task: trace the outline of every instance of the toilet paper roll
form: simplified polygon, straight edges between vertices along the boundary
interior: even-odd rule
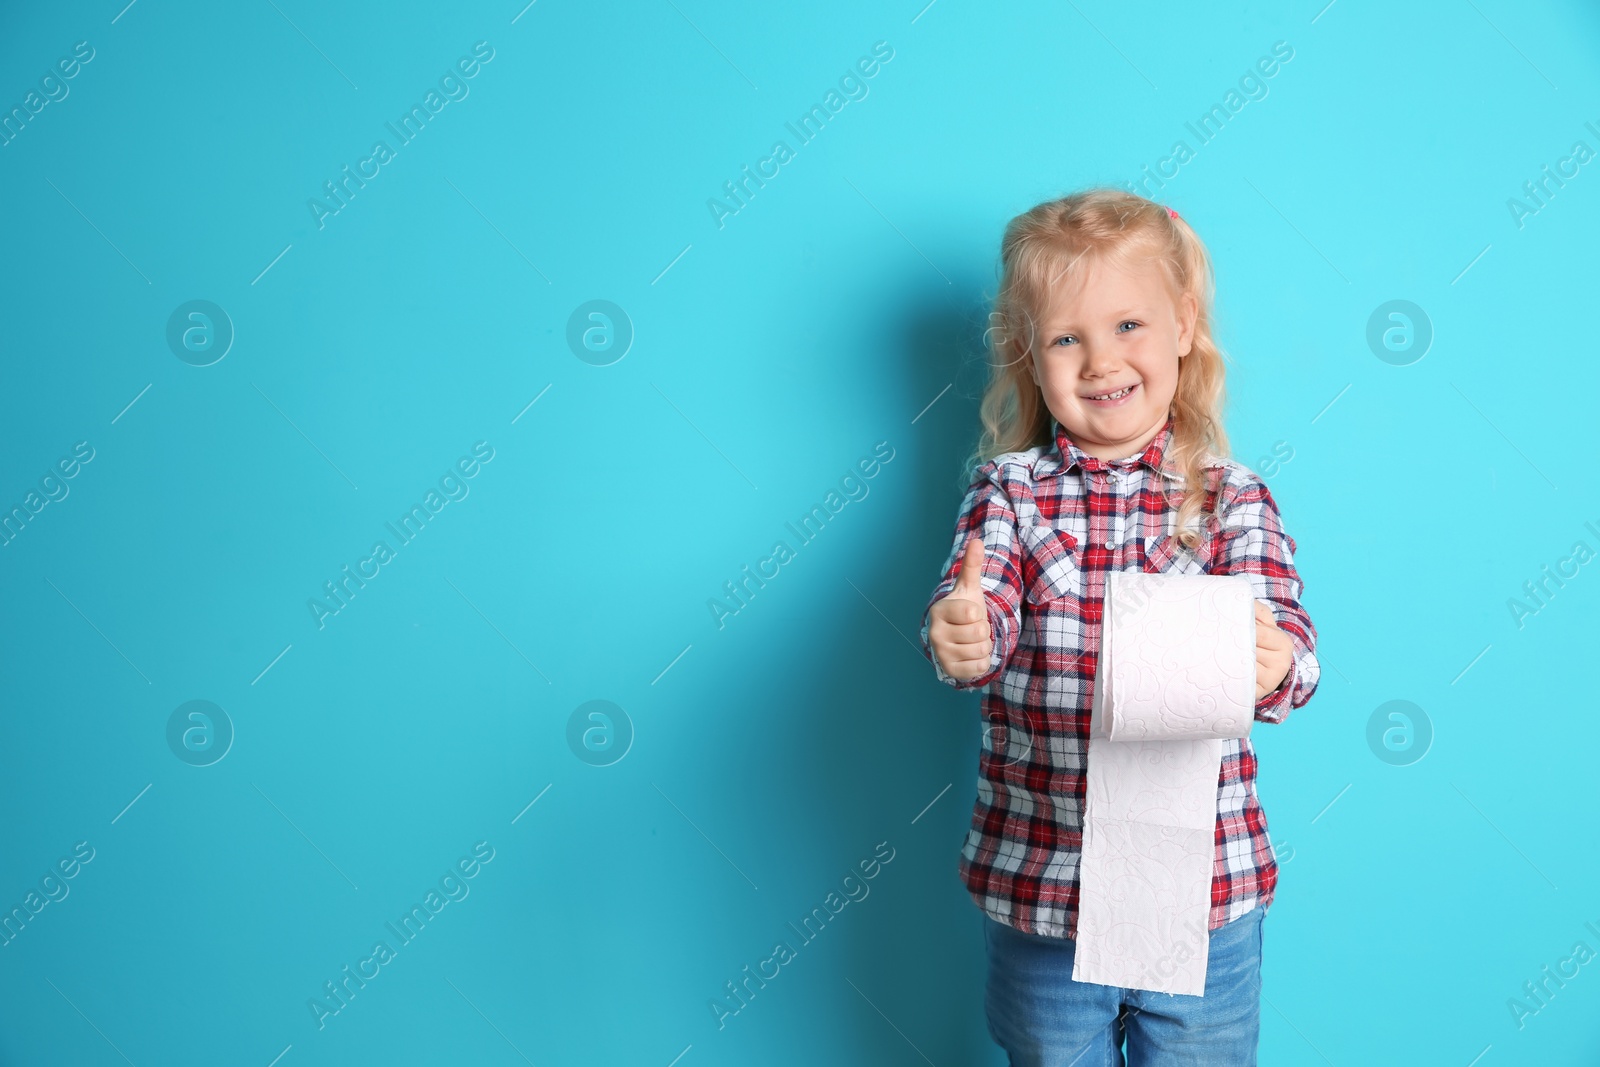
[[[1101,645],[1092,704],[1073,980],[1203,997],[1208,953],[1217,793],[1223,739],[1247,737],[1255,717],[1255,613],[1253,589],[1244,576],[1169,574],[1107,572]]]

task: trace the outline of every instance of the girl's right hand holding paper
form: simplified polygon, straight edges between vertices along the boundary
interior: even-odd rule
[[[949,594],[935,603],[930,611],[929,642],[945,673],[963,682],[978,677],[989,670],[992,651],[992,638],[986,603],[980,583],[984,554],[983,540],[975,536],[967,543],[954,586]]]

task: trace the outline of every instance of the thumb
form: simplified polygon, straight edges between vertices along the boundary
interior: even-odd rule
[[[982,591],[980,581],[985,553],[983,540],[975,535],[967,542],[955,583],[950,595],[965,599],[982,600]]]

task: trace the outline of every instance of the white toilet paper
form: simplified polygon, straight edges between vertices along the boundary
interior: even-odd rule
[[[1073,980],[1177,994],[1204,995],[1208,945],[1221,739],[1247,737],[1255,716],[1255,613],[1253,589],[1244,576],[1108,571],[1090,732]]]

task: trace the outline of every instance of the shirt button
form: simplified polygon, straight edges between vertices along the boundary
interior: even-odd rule
[[[1107,540],[1104,544],[1105,550],[1115,550],[1117,543],[1113,540]]]

